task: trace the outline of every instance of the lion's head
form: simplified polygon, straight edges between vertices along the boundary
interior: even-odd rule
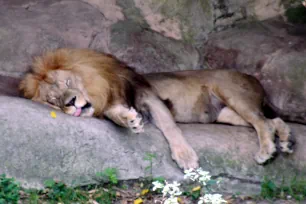
[[[80,77],[68,70],[53,70],[46,73],[44,77],[39,76],[32,73],[26,75],[26,76],[20,85],[20,89],[24,92],[25,97],[41,103],[46,104],[56,109],[61,109],[64,113],[75,116],[92,116],[94,112],[94,108],[92,106],[87,93],[83,85]]]
[[[87,49],[74,49],[64,48],[47,52],[40,56],[35,58],[31,67],[31,72],[27,74],[20,84],[20,89],[24,97],[50,106],[57,109],[61,109],[65,113],[76,116],[103,116],[103,111],[113,104],[124,101],[133,101],[133,99],[126,100],[133,97],[132,84],[142,84],[143,82],[137,78],[135,74],[123,63],[118,60],[113,56]]]
[[[56,109],[61,109],[64,113],[75,116],[93,116],[95,110],[84,84],[84,77],[81,79],[82,74],[78,73],[77,68],[80,67],[76,65],[74,69],[72,62],[77,62],[80,58],[77,53],[73,53],[69,50],[63,49],[55,52],[48,53],[41,57],[36,58],[32,66],[32,72],[27,74],[20,84],[20,90],[26,98],[48,105]],[[76,57],[76,60],[71,57]]]

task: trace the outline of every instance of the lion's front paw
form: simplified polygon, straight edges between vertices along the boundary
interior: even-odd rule
[[[144,132],[144,126],[141,115],[133,108],[130,108],[130,109],[127,116],[127,122],[128,126],[133,133],[139,133]]]
[[[184,144],[186,145],[180,145],[172,146],[171,148],[172,154],[172,158],[176,161],[180,168],[184,169],[185,170],[192,168],[196,168],[199,167],[198,157],[196,153],[193,149],[193,148],[188,145]]]
[[[271,144],[270,145],[266,147],[261,149],[255,156],[255,160],[258,164],[262,164],[266,163],[269,159],[273,158],[275,153],[276,153],[276,149],[275,144],[271,142]]]

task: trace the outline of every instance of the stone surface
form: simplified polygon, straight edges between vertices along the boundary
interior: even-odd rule
[[[119,169],[119,178],[124,180],[141,178],[150,175],[144,170],[149,163],[143,159],[146,152],[154,153],[158,156],[153,162],[153,176],[163,176],[169,179],[182,180],[182,172],[172,160],[170,156],[170,151],[167,143],[160,131],[150,124],[146,124],[145,128],[146,132],[138,135],[133,134],[107,120],[100,120],[92,118],[76,118],[57,111],[57,117],[53,119],[50,115],[51,109],[28,100],[18,98],[1,96],[0,101],[0,127],[1,131],[0,156],[0,174],[5,173],[16,178],[28,187],[41,187],[44,180],[52,178],[64,181],[71,185],[94,183],[94,174],[108,167],[113,167]],[[264,176],[280,181],[283,177],[290,179],[296,175],[306,177],[304,169],[306,163],[305,152],[306,137],[304,137],[306,126],[291,124],[297,141],[297,151],[291,156],[278,155],[272,163],[265,166],[256,165],[253,156],[258,149],[257,136],[252,128],[238,127],[223,125],[205,125],[195,124],[181,125],[183,132],[189,143],[193,146],[200,157],[200,164],[204,170],[209,170],[213,175],[223,177],[222,192],[230,192],[259,193],[259,185]]]
[[[20,77],[28,68],[32,58],[44,51],[61,47],[73,47],[92,48],[116,55],[120,59],[125,61],[142,73],[161,71],[196,69],[200,68],[202,64],[201,57],[195,48],[202,48],[204,41],[208,39],[208,34],[215,30],[221,30],[253,15],[253,11],[257,4],[252,1],[235,0],[219,1],[200,0],[194,1],[172,1],[151,0],[145,1],[133,0],[25,0],[0,0],[0,13],[1,17],[0,40],[1,44],[0,53],[0,76]],[[270,6],[276,5],[278,1],[269,1]]]
[[[28,69],[33,57],[41,55],[44,51],[61,47],[70,47],[91,48],[113,54],[135,67],[137,71],[142,72],[167,71],[189,69],[196,69],[200,67],[200,58],[196,49],[184,42],[170,39],[158,33],[146,28],[142,27],[140,23],[129,19],[125,19],[120,7],[113,1],[106,2],[97,0],[77,1],[70,0],[14,1],[2,1],[0,9],[1,20],[0,37],[1,46],[0,51],[0,76],[21,77]]]
[[[258,78],[263,85],[271,102],[280,110],[279,112],[291,117],[287,119],[293,119],[298,122],[306,123],[306,109],[303,107],[306,102],[305,80],[306,66],[306,41],[304,37],[297,35],[293,35],[295,28],[288,25],[277,20],[270,20],[272,21],[247,23],[225,31],[212,35],[206,44],[205,51],[205,60],[210,68],[222,68],[235,69],[242,72],[250,74]]]

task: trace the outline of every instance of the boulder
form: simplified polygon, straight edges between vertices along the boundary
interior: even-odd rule
[[[55,49],[61,47],[68,47],[89,48],[113,54],[127,63],[141,73],[159,71],[165,71],[189,69],[195,69],[200,68],[200,59],[198,51],[190,45],[181,41],[173,40],[149,29],[144,28],[138,23],[129,19],[125,19],[120,7],[115,4],[103,4],[102,9],[93,3],[101,1],[88,1],[54,0],[32,1],[34,0],[18,1],[10,1],[2,2],[0,8],[1,19],[0,38],[1,45],[0,52],[0,75],[18,78],[28,71],[33,57],[40,55],[45,51]]]
[[[5,1],[1,0],[0,5],[0,13],[1,17],[0,40],[1,44],[0,53],[0,75],[18,78],[22,76],[29,68],[32,58],[48,50],[60,47],[73,47],[90,48],[113,54],[130,65],[141,73],[168,71],[202,68],[202,59],[196,48],[202,48],[204,41],[208,39],[208,34],[215,30],[221,30],[253,15],[257,7],[257,1],[211,1],[207,0],[195,1],[156,1],[150,0],[146,1],[134,0],[80,0],[76,1],[70,0],[15,0]],[[279,4],[279,0],[271,0],[268,5],[274,8]],[[271,16],[279,15],[276,13]]]
[[[0,172],[16,178],[23,186],[41,188],[46,179],[55,179],[63,181],[70,185],[81,185],[95,183],[95,174],[109,167],[118,169],[120,180],[140,179],[151,175],[145,169],[150,163],[144,159],[147,152],[156,155],[152,168],[153,176],[162,176],[170,180],[183,181],[183,173],[171,158],[169,146],[159,130],[149,123],[145,125],[145,133],[139,134],[133,134],[126,129],[118,126],[108,120],[103,120],[92,118],[78,118],[56,111],[56,118],[52,118],[50,114],[52,109],[29,100],[12,97],[0,96],[0,127],[1,131],[0,140]],[[239,192],[251,194],[259,193],[260,183],[265,176],[280,182],[283,178],[290,179],[297,175],[306,178],[304,167],[306,163],[305,153],[306,138],[304,134],[306,127],[301,125],[291,124],[297,143],[296,153],[288,156],[279,154],[273,162],[264,166],[256,164],[253,158],[258,149],[258,141],[255,131],[251,128],[235,126],[211,124],[207,125],[199,124],[181,124],[179,125],[188,141],[199,155],[201,168],[210,171],[212,175],[223,178],[221,192]]]

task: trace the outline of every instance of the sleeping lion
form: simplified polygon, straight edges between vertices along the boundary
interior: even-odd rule
[[[142,75],[138,74],[113,56],[86,49],[56,49],[34,59],[31,72],[27,74],[20,84],[20,89],[24,97],[40,103],[46,104],[67,114],[78,117],[106,117],[121,126],[128,128],[135,133],[143,132],[143,115],[149,115],[151,120],[162,132],[169,144],[173,158],[182,169],[198,168],[198,156],[185,139],[176,122],[185,123],[211,123],[215,122],[254,127],[258,135],[259,143],[259,150],[254,157],[257,164],[263,164],[271,158],[276,151],[274,140],[275,134],[279,136],[281,152],[293,153],[292,145],[289,140],[290,129],[281,118],[267,119],[262,112],[262,106],[264,99],[264,91],[257,79],[245,74],[228,70],[203,70],[160,73],[154,73]]]

